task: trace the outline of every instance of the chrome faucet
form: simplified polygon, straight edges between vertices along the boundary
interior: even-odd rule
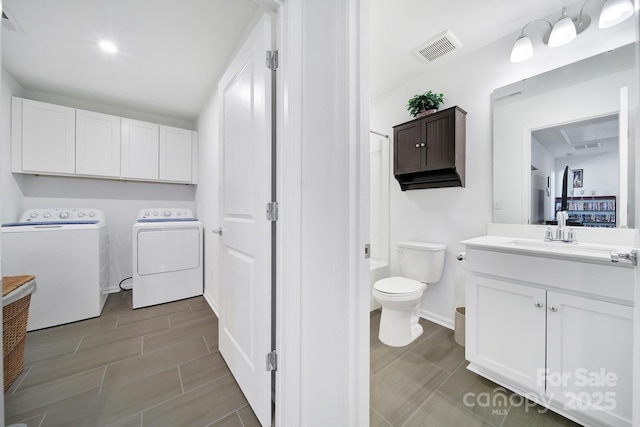
[[[556,216],[557,222],[557,227],[554,234],[551,228],[547,229],[545,240],[548,241],[558,241],[570,243],[576,242],[575,230],[567,227],[566,222],[568,218],[568,213],[564,210],[557,212]]]
[[[566,223],[568,219],[567,188],[568,166],[564,169],[562,199],[560,209],[556,214],[557,226],[554,234],[551,228],[546,229],[545,241],[558,241],[570,243],[576,242],[575,230],[571,229],[568,229]]]

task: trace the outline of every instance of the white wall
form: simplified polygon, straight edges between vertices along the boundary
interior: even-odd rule
[[[11,203],[2,203],[2,222],[16,221],[23,210],[33,208],[94,208],[104,210],[109,228],[110,248],[110,276],[109,285],[112,290],[117,290],[119,281],[132,275],[132,228],[139,210],[158,207],[185,208],[192,209],[195,213],[195,186],[189,185],[62,177],[10,174],[10,133],[3,125],[0,143],[2,181],[1,188],[3,201],[6,197]],[[10,97],[14,95],[36,100],[168,125],[191,129],[195,127],[193,123],[94,103],[62,96],[23,90],[13,77],[3,70],[1,123],[6,124],[10,123]]]
[[[198,184],[196,194],[197,215],[203,223],[204,229],[204,288],[205,295],[217,313],[218,307],[219,284],[218,279],[218,258],[219,236],[211,232],[220,226],[218,201],[219,187],[219,156],[218,133],[218,100],[217,91],[214,91],[199,116],[197,121],[198,133]]]
[[[394,246],[396,241],[409,239],[445,243],[447,248],[443,277],[440,282],[429,286],[422,301],[422,315],[452,328],[457,295],[462,295],[461,267],[456,270],[456,254],[464,249],[461,240],[486,234],[486,224],[492,220],[492,157],[491,94],[495,88],[547,71],[633,41],[634,22],[628,22],[608,30],[608,37],[600,37],[601,33],[596,29],[584,33],[575,41],[565,47],[540,51],[531,60],[518,64],[509,64],[509,53],[518,34],[502,39],[476,52],[432,70],[426,64],[424,74],[373,100],[371,107],[371,128],[392,135],[392,127],[411,119],[405,108],[408,98],[431,89],[445,94],[445,108],[457,105],[467,111],[466,164],[466,188],[452,188],[417,190],[402,192],[396,181],[391,184],[391,274],[399,274],[397,253]],[[621,32],[619,37],[611,36]]]
[[[573,196],[578,197],[585,196],[619,196],[619,155],[617,151],[596,154],[557,158],[555,164],[556,177],[556,194],[562,195],[562,175],[566,166],[573,170],[578,169],[583,169],[583,187],[574,189]],[[573,177],[571,169],[568,176],[569,182],[568,188],[570,193],[572,186],[571,181]]]
[[[0,216],[0,223],[4,223],[14,221],[23,210],[23,176],[18,174],[13,174],[10,172],[11,140],[11,123],[10,119],[11,107],[11,95],[21,96],[24,89],[11,75],[2,68],[1,88],[0,97],[1,102],[0,109],[0,160],[1,164],[0,171],[0,193],[2,200]]]

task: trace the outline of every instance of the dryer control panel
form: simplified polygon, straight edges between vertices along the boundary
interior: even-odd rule
[[[140,210],[137,219],[138,221],[143,220],[158,220],[171,221],[176,220],[180,221],[185,220],[196,220],[192,213],[191,209],[175,208],[150,208]]]
[[[96,209],[82,208],[48,208],[44,209],[27,209],[20,217],[19,222],[24,223],[53,223],[62,224],[67,223],[90,222],[96,224],[104,224],[106,221],[104,213],[100,210]]]

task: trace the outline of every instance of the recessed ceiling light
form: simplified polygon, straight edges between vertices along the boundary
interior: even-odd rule
[[[99,43],[100,48],[104,51],[108,53],[115,53],[118,51],[118,47],[112,42],[107,40],[104,40]]]

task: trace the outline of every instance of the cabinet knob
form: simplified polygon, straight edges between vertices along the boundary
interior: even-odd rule
[[[550,305],[549,308],[549,310],[553,312],[557,312],[558,310],[558,308],[556,306],[552,305]]]
[[[534,306],[538,308],[542,308],[543,307],[543,303],[539,301],[536,301],[534,304]]]
[[[427,144],[424,143],[421,143],[420,146],[423,147]]]
[[[418,148],[421,146],[418,144],[415,145],[417,149]]]

